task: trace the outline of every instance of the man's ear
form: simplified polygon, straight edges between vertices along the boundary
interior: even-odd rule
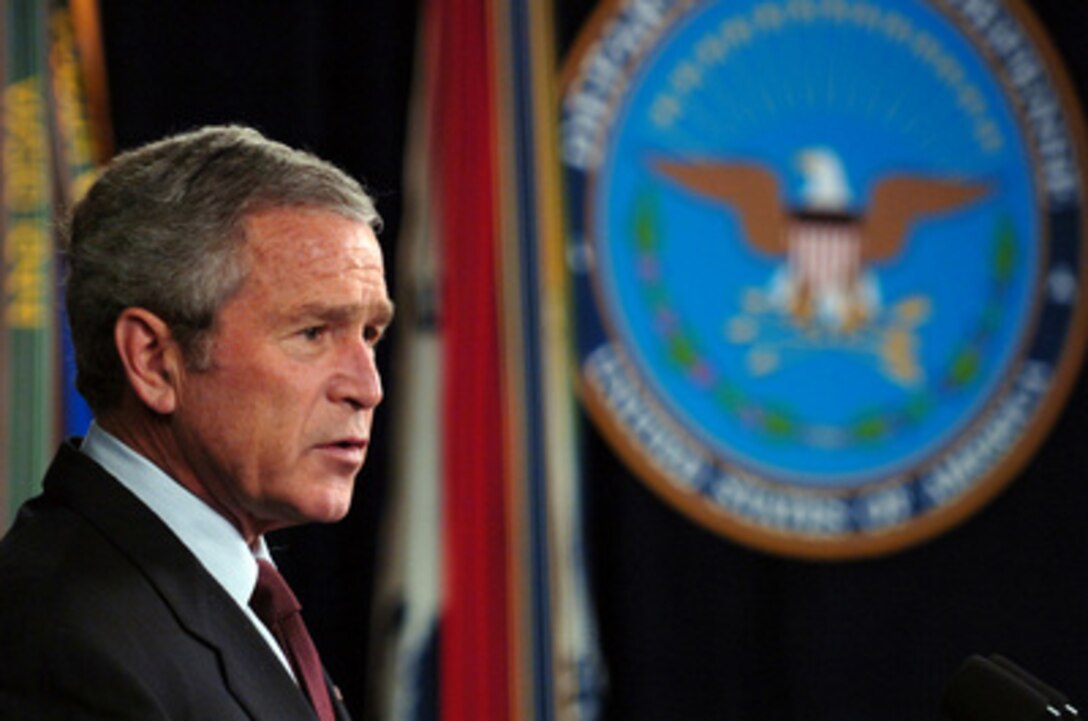
[[[180,373],[183,367],[181,352],[165,321],[146,309],[135,307],[123,309],[116,322],[114,332],[115,344],[130,387],[146,406],[160,414],[171,414],[177,407]]]

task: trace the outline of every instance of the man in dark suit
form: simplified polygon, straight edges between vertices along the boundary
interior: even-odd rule
[[[77,361],[77,384],[96,416],[86,438],[64,444],[47,474],[42,494],[25,505],[0,547],[0,719],[184,719],[197,720],[347,718],[342,704],[315,661],[262,539],[267,531],[305,522],[333,522],[345,516],[368,445],[373,412],[383,395],[373,349],[393,316],[375,231],[381,223],[369,198],[356,181],[311,155],[287,148],[243,127],[212,127],[176,136],[121,155],[106,170],[74,212],[69,230],[67,304]],[[277,602],[250,604],[263,593]],[[287,604],[268,619],[267,606]]]

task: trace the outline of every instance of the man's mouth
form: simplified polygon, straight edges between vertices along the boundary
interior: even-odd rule
[[[320,445],[319,448],[327,453],[344,462],[354,465],[361,465],[368,442],[366,438],[345,438]]]

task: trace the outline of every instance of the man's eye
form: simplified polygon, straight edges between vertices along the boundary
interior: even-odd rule
[[[325,331],[325,326],[312,326],[304,329],[301,333],[304,338],[308,340],[317,340],[321,338]]]

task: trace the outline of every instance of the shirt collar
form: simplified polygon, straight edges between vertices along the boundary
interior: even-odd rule
[[[80,450],[97,462],[157,515],[239,605],[246,609],[257,580],[257,558],[271,559],[263,537],[259,537],[256,548],[251,549],[239,531],[225,518],[154,464],[92,421]]]

